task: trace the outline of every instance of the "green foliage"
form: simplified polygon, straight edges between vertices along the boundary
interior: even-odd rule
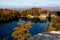
[[[47,11],[46,10],[42,10],[42,13],[47,13]]]
[[[22,16],[25,16],[23,17],[27,16],[27,12],[25,10],[22,14]]]

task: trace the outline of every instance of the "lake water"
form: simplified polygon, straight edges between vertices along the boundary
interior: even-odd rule
[[[19,21],[13,21],[8,23],[0,24],[0,38],[2,39],[4,37],[8,37],[8,40],[12,40],[11,33],[13,32],[13,28],[17,27],[18,26],[17,22],[21,22],[19,23],[23,22],[21,23],[27,23],[28,21],[23,20],[19,19]],[[38,23],[32,22],[32,28],[30,30],[30,34],[31,32],[32,36],[38,33],[45,32],[45,28],[47,24],[48,25],[49,22],[48,21],[42,22],[44,23],[36,22]]]

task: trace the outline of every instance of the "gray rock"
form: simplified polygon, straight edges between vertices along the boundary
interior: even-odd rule
[[[60,40],[60,34],[50,33],[51,32],[47,32],[43,33],[40,33],[30,38],[29,40]]]

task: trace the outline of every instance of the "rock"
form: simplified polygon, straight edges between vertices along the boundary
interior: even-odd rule
[[[39,33],[36,35],[30,38],[29,40],[60,40],[60,36],[59,32],[55,31],[54,33],[52,32],[53,33],[49,32]],[[55,32],[56,32],[56,33],[55,34]]]

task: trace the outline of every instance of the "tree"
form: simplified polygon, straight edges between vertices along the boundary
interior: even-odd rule
[[[19,22],[19,26],[13,29],[16,30],[12,33],[12,37],[15,39],[20,40],[28,40],[31,36],[30,32],[29,34],[29,30],[31,27],[31,23],[29,22],[26,24],[20,24]]]

